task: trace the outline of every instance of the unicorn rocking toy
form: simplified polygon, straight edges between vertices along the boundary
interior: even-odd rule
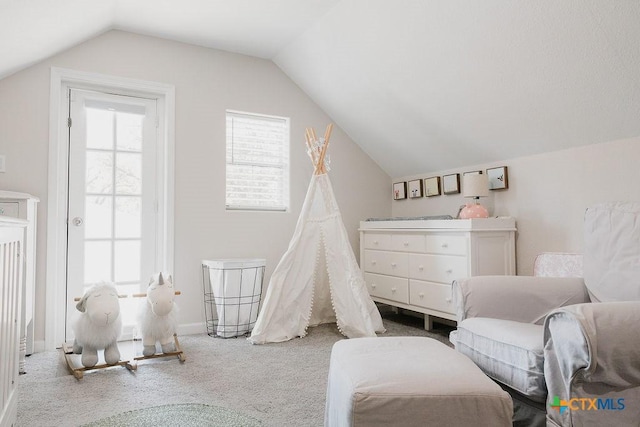
[[[156,352],[156,342],[160,343],[162,353],[169,353],[177,351],[174,345],[174,337],[177,322],[176,317],[177,308],[174,302],[176,293],[173,285],[171,276],[165,279],[160,272],[157,279],[153,276],[147,289],[146,301],[141,311],[139,320],[142,337],[144,356],[153,356]]]

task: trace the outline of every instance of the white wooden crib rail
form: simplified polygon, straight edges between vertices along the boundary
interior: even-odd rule
[[[15,423],[17,412],[17,386],[19,370],[20,315],[21,308],[23,263],[21,254],[23,243],[26,221],[0,216],[0,347],[2,355],[0,359],[0,427],[11,426]]]

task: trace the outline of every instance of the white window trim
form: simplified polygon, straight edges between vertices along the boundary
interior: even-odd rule
[[[270,115],[236,110],[226,110],[225,115],[225,123],[228,114],[243,116],[254,117],[257,119],[261,119],[286,122],[288,130],[286,145],[287,150],[289,150],[288,157],[289,159],[286,166],[286,180],[284,188],[286,202],[283,207],[255,206],[226,205],[226,188],[227,184],[226,171],[225,172],[225,211],[271,212],[289,212],[291,207],[290,192],[291,167],[290,162],[290,118],[281,116]],[[225,151],[227,148],[227,138],[225,134]],[[226,158],[225,160],[225,168],[227,167]],[[228,130],[225,124],[225,131],[229,131]]]
[[[66,321],[64,312],[66,293],[60,284],[66,282],[66,237],[68,148],[66,142],[68,137],[67,116],[68,109],[65,88],[70,86],[88,88],[94,90],[116,90],[120,93],[158,98],[158,128],[165,131],[158,134],[158,141],[163,150],[164,155],[160,169],[164,171],[164,199],[163,226],[162,247],[166,248],[163,258],[163,271],[173,271],[174,257],[174,220],[173,216],[174,196],[174,148],[175,89],[173,85],[52,67],[50,85],[49,149],[47,236],[45,338],[44,346],[47,351],[60,346],[64,339],[64,326]]]

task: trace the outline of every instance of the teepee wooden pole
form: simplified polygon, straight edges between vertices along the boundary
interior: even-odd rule
[[[305,138],[314,168],[314,175],[319,175],[327,173],[324,162],[333,126],[330,122],[325,131],[324,142],[321,148],[316,146],[317,138],[314,128],[305,128]]]
[[[323,174],[327,172],[324,161],[329,144],[330,137],[332,129],[332,124],[330,123],[327,127],[325,132],[324,143],[321,150],[319,157],[319,167],[316,169],[321,169],[319,174]]]
[[[305,131],[305,137],[308,145],[310,145],[312,141],[312,138],[310,128],[306,128]]]
[[[313,141],[311,135],[310,129],[306,127],[305,133],[305,137],[307,146],[311,157],[312,163],[315,169],[317,166],[316,152],[313,146]]]
[[[328,143],[330,138],[333,126],[331,123],[329,124],[328,124],[326,129],[325,132],[325,139],[326,143]]]

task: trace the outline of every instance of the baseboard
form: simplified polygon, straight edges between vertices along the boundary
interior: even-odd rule
[[[190,335],[201,334],[206,333],[206,325],[202,322],[198,322],[200,323],[179,324],[177,328],[177,332],[178,336],[183,335]]]

